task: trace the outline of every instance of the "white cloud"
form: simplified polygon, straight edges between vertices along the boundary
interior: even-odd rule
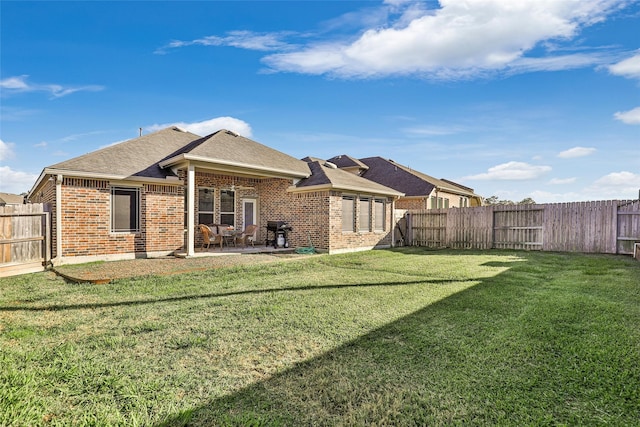
[[[0,81],[0,87],[6,91],[15,93],[28,92],[49,92],[52,98],[59,98],[80,91],[100,91],[104,89],[104,86],[94,85],[89,85],[73,87],[67,87],[57,84],[37,84],[27,82],[28,75],[22,75],[7,78]]]
[[[613,172],[598,179],[590,186],[585,191],[591,194],[599,195],[601,199],[611,198],[612,199],[633,199],[638,197],[638,192],[640,189],[640,174],[624,171],[619,172]]]
[[[616,112],[614,115],[615,119],[619,120],[626,124],[637,125],[635,124],[640,124],[640,107],[637,107],[631,110],[622,112]]]
[[[617,63],[613,65],[609,66],[609,70],[612,74],[625,77],[627,78],[640,79],[640,53],[638,53],[633,56]]]
[[[463,127],[457,126],[418,126],[404,129],[404,132],[412,136],[417,136],[421,137],[430,136],[442,136],[456,134],[464,131]]]
[[[565,158],[574,158],[587,156],[592,154],[598,151],[594,148],[580,147],[579,146],[560,152],[556,157]]]
[[[555,178],[551,179],[548,183],[552,185],[562,185],[571,184],[575,182],[576,182],[577,178],[575,177],[571,177],[569,178],[565,178],[563,179],[559,178]]]
[[[184,41],[176,40],[156,50],[155,54],[164,54],[170,49],[196,45],[205,46],[228,46],[252,50],[264,51],[287,50],[291,45],[281,40],[292,33],[287,32],[273,33],[257,33],[250,31],[229,31],[225,37],[215,36],[209,36],[189,41]]]
[[[636,188],[640,188],[640,174],[636,174],[631,172],[625,171],[617,172],[611,173],[600,178],[594,182],[594,185],[605,186],[628,186]]]
[[[531,180],[538,178],[551,171],[552,167],[542,165],[538,166],[525,163],[512,161],[489,168],[487,172],[466,177],[462,180]]]
[[[591,200],[595,200],[596,199],[590,198],[583,193],[572,192],[562,193],[554,193],[546,191],[540,190],[531,192],[530,197],[538,203],[554,203],[571,202]]]
[[[440,8],[423,11],[408,22],[403,17],[383,28],[378,27],[366,30],[355,41],[312,44],[295,51],[269,55],[262,59],[272,70],[316,74],[329,74],[342,77],[371,77],[414,74],[443,79],[474,77],[495,71],[555,70],[603,63],[602,57],[587,54],[565,55],[561,57],[527,58],[524,54],[548,40],[566,40],[575,37],[583,27],[604,20],[608,13],[628,3],[620,0],[547,0],[525,1],[501,0],[440,0]],[[402,6],[402,1],[389,1],[393,7]]]
[[[0,161],[4,161],[5,160],[13,157],[14,155],[13,147],[16,145],[12,143],[5,142],[0,139]]]
[[[222,129],[229,130],[249,138],[252,136],[252,130],[250,125],[242,120],[231,117],[218,117],[212,119],[199,122],[188,123],[184,122],[179,122],[164,124],[154,124],[145,128],[149,131],[155,131],[163,129],[170,126],[175,126],[201,136],[205,136]]]
[[[0,166],[0,191],[8,193],[19,194],[28,191],[35,182],[37,175],[13,170],[7,166]]]

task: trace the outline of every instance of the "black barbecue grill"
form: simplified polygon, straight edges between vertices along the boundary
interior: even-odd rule
[[[281,247],[289,247],[288,232],[292,231],[292,227],[288,223],[284,221],[267,221],[267,235],[266,246],[273,245],[274,248]],[[274,234],[271,240],[270,238],[270,233]]]

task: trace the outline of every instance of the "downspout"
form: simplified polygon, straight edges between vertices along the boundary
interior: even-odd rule
[[[395,195],[392,199],[391,206],[391,222],[390,220],[391,226],[391,248],[395,247],[395,229],[397,224],[396,220],[395,211],[395,203],[396,199]]]
[[[63,175],[59,173],[56,178],[56,245],[56,254],[54,266],[60,263],[62,258],[62,189]]]
[[[195,167],[191,162],[187,166],[187,242],[186,253],[187,257],[195,255],[194,244],[195,246],[195,225],[194,221],[195,203]]]

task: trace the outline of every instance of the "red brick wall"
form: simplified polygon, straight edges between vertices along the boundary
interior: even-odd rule
[[[110,185],[108,181],[73,178],[65,178],[62,187],[62,257],[89,256],[149,252],[170,252],[183,246],[184,236],[184,220],[183,186],[167,185],[144,184],[140,190],[140,233],[110,233]]]
[[[429,197],[425,198],[401,198],[396,201],[396,209],[417,210],[424,210],[430,208],[429,203]]]
[[[266,239],[266,227],[268,221],[286,221],[293,229],[288,235],[289,243],[291,247],[309,246],[309,234],[314,248],[327,248],[329,243],[327,234],[328,224],[328,192],[292,193],[286,191],[292,184],[292,180],[274,179],[263,180],[260,186],[260,227],[262,231],[262,242]],[[273,234],[268,237],[273,239]]]
[[[330,252],[336,252],[347,251],[362,248],[369,248],[379,246],[390,246],[392,241],[391,232],[393,225],[392,210],[393,204],[392,200],[387,199],[385,205],[385,216],[384,231],[377,231],[373,230],[373,214],[370,219],[371,230],[361,230],[358,219],[360,214],[359,196],[355,197],[355,214],[356,218],[355,225],[355,231],[351,232],[346,232],[342,231],[342,198],[343,194],[340,192],[333,192],[331,196],[331,215]],[[373,200],[375,196],[369,195],[362,195]]]
[[[184,188],[182,184],[174,185],[144,184],[140,189],[140,202],[141,230],[137,233],[110,233],[110,183],[106,180],[96,180],[65,177],[62,186],[62,257],[92,256],[154,252],[170,252],[182,248],[184,244]],[[386,202],[385,231],[357,231],[349,233],[342,232],[342,193],[326,191],[303,193],[294,193],[286,191],[293,183],[289,179],[252,179],[197,171],[196,176],[196,186],[215,188],[214,220],[219,222],[220,206],[219,190],[235,186],[236,196],[236,229],[242,227],[242,199],[249,198],[256,199],[259,230],[257,244],[265,244],[267,221],[276,220],[287,221],[294,229],[288,236],[290,247],[309,246],[309,237],[315,248],[332,251],[342,251],[391,244],[392,213],[392,200]],[[52,203],[52,224],[55,228],[55,182],[47,182],[40,193],[32,197],[31,201]],[[196,190],[195,224],[198,224],[198,203]],[[196,232],[196,247],[202,243],[200,233]],[[57,233],[53,229],[52,237],[56,239]],[[56,247],[55,240],[53,246],[54,252]]]

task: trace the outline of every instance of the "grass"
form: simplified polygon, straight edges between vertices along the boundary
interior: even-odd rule
[[[77,285],[45,273],[0,279],[0,426],[47,425],[449,425],[640,425],[640,264],[628,257],[505,251],[432,251],[404,248],[308,258],[304,260],[202,271],[182,275],[120,280],[109,285]]]

